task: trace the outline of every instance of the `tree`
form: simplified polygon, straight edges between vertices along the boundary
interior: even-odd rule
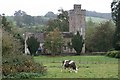
[[[45,43],[45,48],[49,50],[52,56],[53,55],[54,55],[58,53],[61,53],[61,49],[63,44],[63,38],[58,28],[55,28],[54,31],[49,32],[46,36]]]
[[[94,22],[93,21],[91,17],[87,19],[89,20],[86,22],[86,28],[85,35],[86,33],[85,37],[85,41],[86,51],[91,52],[93,50],[94,50],[93,44],[93,40],[92,40],[95,30],[95,28],[97,24]]]
[[[82,35],[78,34],[80,33],[78,31],[77,34],[73,36],[72,41],[72,46],[75,50],[77,53],[78,54],[80,54],[82,50],[83,44],[84,43],[83,40]]]
[[[13,32],[8,30],[6,29],[8,29],[5,24],[6,24],[7,19],[4,17],[6,20],[2,23],[2,27],[3,26],[1,30],[2,30],[2,46],[1,44],[2,48],[2,77],[5,78],[14,78],[15,76],[15,74],[18,79],[18,76],[16,74],[20,74],[22,72],[27,72],[25,73],[29,72],[43,74],[46,70],[42,64],[39,64],[35,63],[31,56],[25,55],[23,55],[21,48],[22,46],[18,38],[14,36]],[[9,25],[10,24],[6,25],[9,26]],[[1,36],[0,38],[1,40]]]
[[[86,30],[85,41],[86,51],[90,52],[94,50],[93,44],[94,45],[95,44],[93,40],[93,38],[95,31],[95,27],[89,26],[91,27],[87,26]]]
[[[116,25],[116,27],[113,39],[113,46],[115,49],[116,50],[120,50],[120,1],[119,0],[115,0],[111,3],[112,17]]]
[[[2,28],[5,28],[3,29],[13,35],[13,37],[14,37],[19,40],[22,46],[21,48],[24,49],[24,45],[23,47],[24,44],[24,41],[22,37],[20,36],[19,32],[16,27],[12,27],[14,26],[13,23],[14,22],[8,22],[7,17],[6,19],[5,14],[3,14],[2,17],[1,21],[2,25]]]
[[[63,31],[69,31],[69,23],[68,18],[69,20],[68,12],[63,10],[64,9],[61,9],[57,10],[61,13],[56,17],[59,19],[61,25],[60,26],[60,30]]]
[[[30,51],[31,55],[36,55],[36,52],[39,47],[39,43],[40,44],[34,36],[30,36],[32,37],[28,38],[27,42],[28,48]]]
[[[50,12],[46,13],[45,17],[52,18],[53,18],[53,19],[57,17],[56,14],[52,13],[54,12],[48,11]]]
[[[56,27],[62,32],[70,31],[69,30],[69,25],[68,16],[68,12],[63,10],[64,9],[60,9],[59,11],[60,13],[57,17],[57,19],[51,20],[49,20],[47,25],[48,25],[47,31],[53,31],[55,27],[56,29]]]
[[[89,19],[88,17],[88,20],[86,24],[87,27],[93,27],[95,24],[92,20],[91,16]]]
[[[16,74],[20,74],[22,72],[27,72],[25,73],[29,72],[43,74],[45,71],[46,73],[46,70],[42,64],[39,64],[35,63],[32,57],[27,55],[23,55],[23,53],[21,53],[21,45],[19,41],[19,39],[18,41],[15,37],[11,36],[13,35],[3,29],[2,30],[2,36],[3,34],[2,41],[2,77],[5,78],[14,78]]]
[[[8,23],[6,16],[5,18],[5,14],[2,14],[2,22],[1,20],[2,26],[3,28],[8,31],[11,31],[11,27],[9,21]]]
[[[26,13],[26,12],[19,10],[17,11],[15,11],[14,15],[14,19],[16,22],[17,26],[22,27],[23,27],[23,17]]]
[[[102,50],[104,52],[109,50],[112,49],[112,45],[111,42],[112,44],[112,39],[113,33],[114,31],[112,27],[113,27],[111,23],[112,22],[106,22],[104,23],[100,23],[102,24],[98,27],[96,27],[96,29],[95,33],[93,37],[93,41],[97,42],[96,43],[95,45],[94,43],[94,47],[95,47],[97,51],[101,52]]]
[[[85,44],[86,42],[86,47],[88,51],[99,52],[104,52],[112,49],[112,43],[111,45],[112,41],[112,37],[114,32],[114,26],[112,22],[110,21],[106,21],[108,22],[102,23],[98,26],[94,28],[89,28],[89,30],[87,30]]]
[[[35,25],[35,22],[34,17],[33,17],[30,15],[25,14],[24,16],[23,14],[23,19],[24,25],[25,23],[28,27],[29,26]]]

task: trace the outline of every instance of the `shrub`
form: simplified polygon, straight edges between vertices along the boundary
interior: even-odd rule
[[[120,58],[120,51],[111,51],[107,52],[106,56],[117,58]]]
[[[77,53],[78,54],[80,54],[82,50],[83,44],[84,44],[82,34],[81,36],[77,30],[77,34],[73,36],[72,41],[72,46],[75,50]]]
[[[5,76],[2,77],[5,78],[16,78],[26,79],[30,78],[28,79],[32,78],[36,78],[42,76],[40,73],[32,73],[23,72],[19,73],[15,73],[14,75],[12,74]]]
[[[38,48],[39,48],[39,44],[40,44],[34,36],[30,36],[32,37],[28,38],[27,42],[28,48],[30,51],[31,55],[37,55],[35,54]]]
[[[39,64],[35,63],[31,57],[31,56],[26,55],[14,54],[14,56],[12,55],[13,56],[9,55],[10,57],[5,58],[5,56],[2,62],[3,63],[2,68],[2,70],[3,76],[8,77],[14,77],[15,76],[16,78],[16,74],[20,74],[21,72],[25,72],[28,73],[29,72],[34,73],[38,73],[42,75],[43,74],[47,71],[46,70],[43,65],[44,64]],[[25,76],[21,74],[21,78],[22,77],[23,77]]]
[[[12,36],[14,35],[7,33],[9,32],[7,32],[3,30],[2,46],[2,52],[3,50],[2,55],[2,75],[5,79],[6,78],[10,77],[10,75],[13,75],[12,77],[17,74],[21,74],[19,73],[24,72],[38,73],[42,74],[46,72],[46,70],[42,64],[39,64],[35,63],[32,57],[27,55],[23,55],[23,53],[21,53],[21,49],[20,51],[21,45],[19,44],[20,42],[14,37]]]

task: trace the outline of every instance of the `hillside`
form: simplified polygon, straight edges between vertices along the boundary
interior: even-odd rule
[[[43,16],[36,16],[26,15],[26,17],[22,17],[21,15],[21,18],[23,18],[21,22],[24,21],[26,21],[30,23],[29,21],[35,22],[32,24],[36,23],[42,25],[46,25],[48,21],[48,20],[52,19],[50,20],[55,19],[57,18],[57,14],[54,14],[54,13],[50,11],[48,12]],[[102,13],[91,11],[86,11],[86,21],[89,21],[87,20],[92,19],[93,22],[99,22],[108,20],[113,19],[111,17],[111,13]],[[7,16],[8,20],[15,22],[17,22],[14,20],[14,16]],[[19,18],[18,20],[20,20]],[[29,19],[28,20],[28,18],[29,18]]]
[[[86,9],[86,16],[90,17],[94,17],[95,19],[95,17],[99,18],[108,19],[113,19],[111,17],[111,13],[103,13],[92,11],[87,11]],[[50,11],[47,13],[46,13],[44,17],[55,18],[56,18],[57,15]]]
[[[113,19],[111,17],[111,13],[101,13],[93,11],[86,11],[86,21],[87,21],[91,18],[93,22],[99,22],[108,20]],[[43,16],[45,20],[46,18],[47,16],[48,21],[50,18],[55,19],[57,15],[50,11],[49,12],[45,14],[45,16]],[[55,15],[56,15],[56,16],[55,17]]]
[[[101,18],[97,17],[94,17],[86,16],[86,20],[87,22],[90,18],[93,22],[100,22],[110,20],[108,19]]]
[[[111,14],[112,13],[101,13],[93,11],[86,11],[86,16],[93,17],[95,17],[107,19],[112,19]]]

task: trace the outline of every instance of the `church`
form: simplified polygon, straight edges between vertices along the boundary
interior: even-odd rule
[[[75,53],[77,52],[73,49],[69,48],[68,43],[71,43],[71,39],[76,32],[78,31],[80,34],[81,35],[83,36],[83,39],[85,39],[85,27],[86,29],[85,22],[85,17],[86,11],[83,9],[81,9],[81,5],[79,4],[74,4],[74,5],[73,9],[68,11],[69,15],[68,13],[69,19],[69,32],[62,32],[63,37],[64,39],[64,43],[65,41],[63,48],[62,53]],[[37,39],[40,43],[40,45],[41,49],[44,43],[46,33],[42,32],[38,33],[34,33],[26,32],[25,35],[25,54],[29,54],[29,50],[28,50],[26,42],[27,40],[30,36],[34,36],[36,39],[37,37]],[[84,44],[82,49],[82,53],[85,53],[85,44]]]

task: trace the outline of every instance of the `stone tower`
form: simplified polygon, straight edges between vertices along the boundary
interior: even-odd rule
[[[81,10],[81,5],[79,4],[75,4],[74,7],[74,9],[70,10],[69,13],[69,32],[76,33],[78,30],[80,33],[81,36],[82,34],[84,40],[85,38],[85,17],[86,11],[82,9]],[[85,53],[85,43],[84,46],[82,50],[82,53]]]

